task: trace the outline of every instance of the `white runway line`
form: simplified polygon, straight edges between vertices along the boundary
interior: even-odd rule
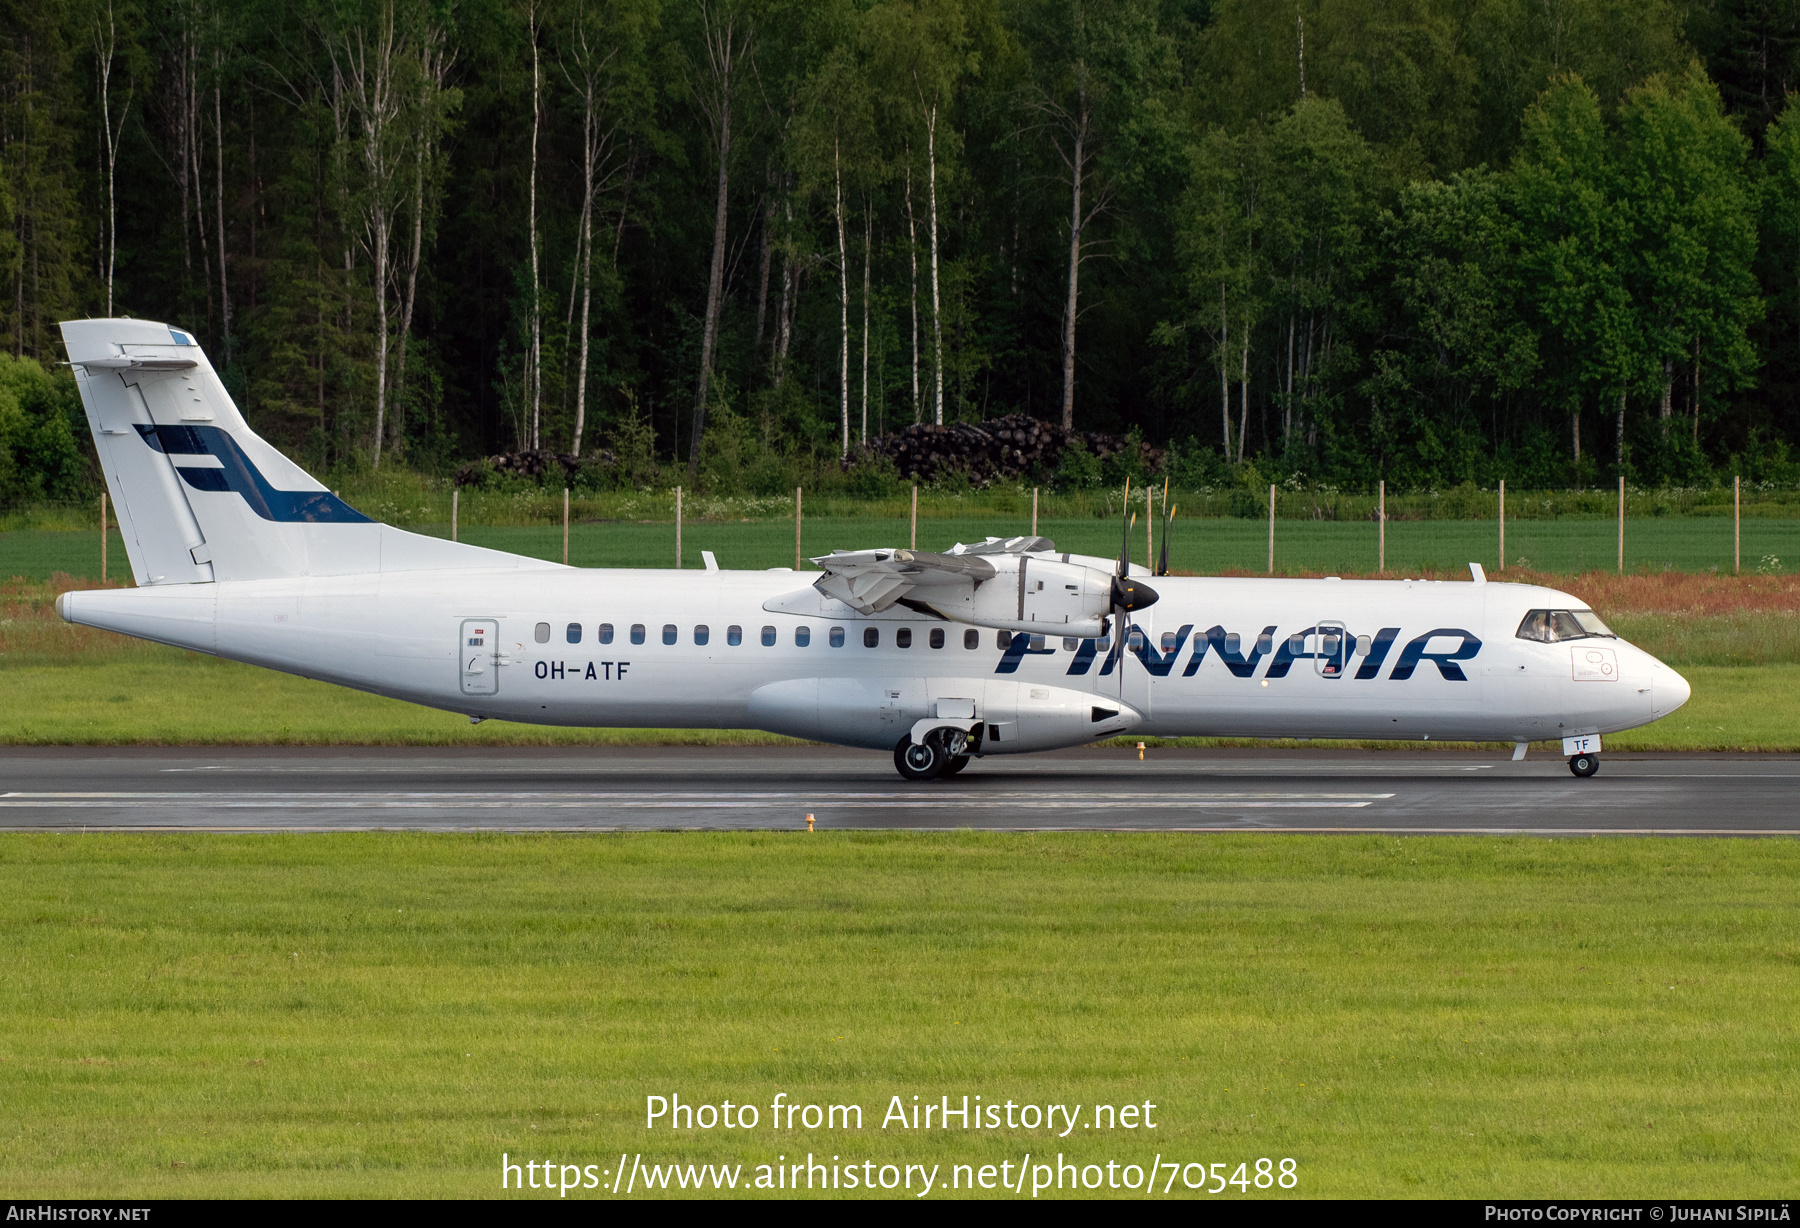
[[[660,810],[760,810],[837,805],[856,810],[922,809],[960,803],[995,803],[992,794],[932,792],[897,796],[891,793],[528,793],[524,794],[423,792],[368,794],[327,793],[9,792],[0,795],[0,809],[274,809],[567,809],[600,807]],[[1094,792],[1025,795],[1005,799],[1008,808],[1027,810],[1091,809],[1127,805],[1143,809],[1272,808],[1364,808],[1374,801],[1392,799],[1393,793],[1225,793],[1193,794]]]

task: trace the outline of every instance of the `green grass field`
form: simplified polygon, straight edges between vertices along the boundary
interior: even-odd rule
[[[1732,525],[1727,518],[1694,516],[1636,520],[1627,522],[1627,570],[1731,571]],[[1616,567],[1616,524],[1608,520],[1508,521],[1507,555],[1510,566],[1563,575]],[[1492,569],[1498,561],[1498,524],[1491,520],[1390,521],[1386,537],[1389,572],[1465,567],[1472,560]],[[1376,525],[1359,521],[1278,520],[1276,527],[1276,563],[1278,572],[1373,572],[1377,559]],[[1233,569],[1261,572],[1267,567],[1267,522],[1225,518],[1177,521],[1171,549],[1172,569],[1203,574]],[[700,567],[702,550],[714,551],[722,567],[748,569],[794,565],[792,520],[690,521],[683,529],[683,565]],[[0,534],[0,576],[46,580],[55,572],[97,577],[100,573],[99,533],[21,528]],[[575,523],[570,533],[570,562],[585,567],[673,566],[675,533],[672,522]],[[805,519],[802,546],[808,555],[907,543],[910,526],[904,518],[844,517]],[[1743,521],[1742,569],[1788,573],[1800,568],[1800,518]],[[918,545],[929,550],[1029,530],[1029,518],[963,517],[921,519]],[[562,537],[559,526],[466,527],[460,536],[468,542],[541,558],[561,559]],[[1039,531],[1070,552],[1115,556],[1120,545],[1117,521],[1087,518],[1039,521]],[[122,541],[115,528],[109,549],[108,570],[114,578],[130,575]],[[1133,537],[1133,560],[1144,562],[1142,523]],[[420,531],[448,536],[448,524],[418,526]]]
[[[621,1151],[655,1162],[763,1163],[779,1154],[949,1166],[1064,1154],[1077,1163],[1298,1161],[1298,1196],[1595,1197],[1783,1197],[1797,1171],[1795,1007],[1800,1006],[1800,846],[1791,841],[1549,840],[1269,836],[820,834],[585,837],[331,836],[0,836],[8,958],[0,968],[0,1181],[11,1196],[498,1196],[501,1156],[613,1167]],[[879,1128],[890,1096],[1156,1106],[1157,1131],[938,1133]],[[865,1130],[756,1130],[671,1133],[641,1128],[647,1094],[768,1105],[778,1091],[804,1103],[861,1103]]]

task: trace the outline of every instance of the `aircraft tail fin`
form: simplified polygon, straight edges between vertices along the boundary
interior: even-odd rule
[[[250,429],[195,339],[181,330],[146,320],[102,319],[63,322],[62,332],[138,586],[450,568],[552,567],[558,565],[405,532],[377,523],[348,505]]]

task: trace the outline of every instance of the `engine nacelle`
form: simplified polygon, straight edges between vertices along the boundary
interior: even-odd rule
[[[1106,633],[1106,620],[1112,609],[1112,575],[1083,565],[1037,558],[1027,555],[989,557],[997,574],[982,583],[918,590],[917,599],[949,619],[995,629],[1078,638],[1095,638]]]

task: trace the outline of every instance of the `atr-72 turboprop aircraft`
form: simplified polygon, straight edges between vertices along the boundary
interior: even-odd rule
[[[482,718],[561,725],[750,728],[889,752],[909,780],[951,775],[975,756],[1056,749],[1119,735],[1514,741],[1560,738],[1576,776],[1597,771],[1600,735],[1648,723],[1678,708],[1691,692],[1681,675],[1617,637],[1578,600],[1552,589],[1490,582],[1471,564],[1472,583],[1171,577],[1119,560],[1061,553],[1045,538],[996,539],[939,553],[888,548],[830,554],[817,578],[790,571],[580,569],[400,531],[359,514],[251,431],[191,335],[147,320],[110,319],[64,322],[62,331],[138,587],[64,593],[57,606],[64,619]]]

